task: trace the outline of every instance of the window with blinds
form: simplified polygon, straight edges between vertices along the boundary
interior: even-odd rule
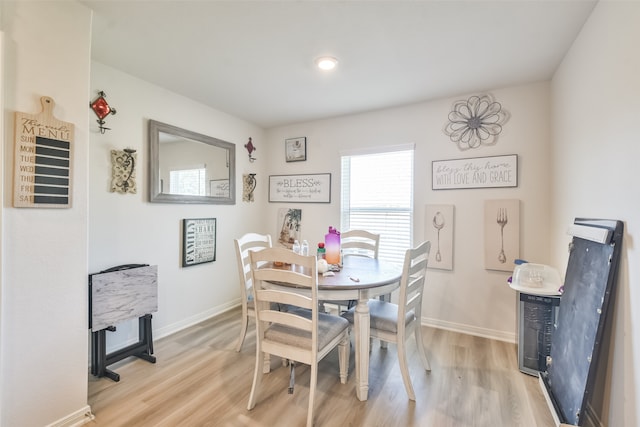
[[[206,191],[205,180],[206,172],[205,168],[196,168],[198,169],[170,170],[170,193],[173,194],[187,195],[206,196]]]
[[[341,163],[341,230],[362,229],[381,235],[379,258],[392,262],[403,263],[405,251],[412,246],[413,180],[413,147],[407,148],[402,149],[389,149],[389,151],[371,153],[343,155]]]

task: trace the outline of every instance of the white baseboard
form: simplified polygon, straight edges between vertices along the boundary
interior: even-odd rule
[[[177,332],[204,321],[212,317],[219,315],[232,309],[240,305],[240,299],[215,307],[175,323],[163,327],[153,331],[153,339],[159,339],[171,335]]]
[[[172,324],[157,329],[153,329],[153,339],[154,341],[173,334],[204,321],[240,306],[240,299],[235,299],[237,300],[210,309],[188,318]],[[139,342],[137,335],[122,343],[118,343],[117,347],[114,348],[108,347],[106,352],[110,353],[135,344]],[[89,363],[91,363],[91,356],[89,356]]]
[[[422,317],[421,324],[426,326],[448,330],[455,332],[497,340],[512,343],[517,343],[517,337],[516,332],[512,333],[477,327],[476,326],[454,323],[431,318]]]
[[[91,411],[89,404],[81,409],[58,420],[46,426],[47,427],[78,427],[86,424],[91,421],[95,418]]]

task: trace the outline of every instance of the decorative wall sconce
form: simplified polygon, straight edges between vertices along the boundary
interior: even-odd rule
[[[254,202],[254,191],[257,185],[256,175],[255,173],[243,174],[243,201],[250,202]]]
[[[111,114],[115,115],[116,111],[114,108],[110,107],[105,98],[106,94],[102,91],[98,92],[99,97],[90,103],[90,107],[94,112],[98,118],[97,122],[98,122],[101,135],[104,134],[106,130],[110,130],[111,129],[103,126],[105,123],[104,118]]]
[[[479,96],[473,96],[466,100],[457,101],[453,104],[452,111],[448,114],[449,122],[445,125],[444,133],[450,137],[451,141],[455,143],[461,151],[478,148],[482,146],[490,146],[496,143],[504,125],[509,118],[509,113],[503,109],[500,103],[494,100],[491,95],[481,95]]]
[[[252,162],[256,160],[256,158],[252,157],[252,153],[257,150],[255,146],[253,145],[251,136],[246,144],[244,146],[248,152],[250,162]]]
[[[135,175],[135,168],[137,157],[136,150],[128,148],[121,150],[111,150],[112,170],[112,177],[111,192],[128,193],[136,194],[137,193]]]

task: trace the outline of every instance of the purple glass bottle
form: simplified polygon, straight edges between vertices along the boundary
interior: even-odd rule
[[[325,236],[326,260],[328,264],[340,264],[340,234],[338,230],[330,226],[329,231]]]

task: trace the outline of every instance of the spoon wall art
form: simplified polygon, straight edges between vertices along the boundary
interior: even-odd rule
[[[428,267],[438,269],[453,270],[453,240],[454,218],[454,205],[426,205],[425,224],[425,240],[430,240],[432,244]]]

